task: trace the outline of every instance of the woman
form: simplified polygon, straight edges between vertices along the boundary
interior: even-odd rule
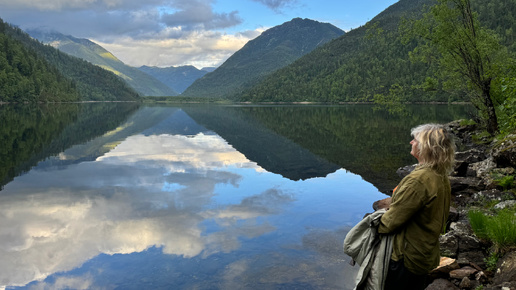
[[[393,249],[384,289],[408,290],[425,289],[426,285],[425,276],[440,263],[439,236],[445,229],[449,211],[451,191],[448,175],[452,168],[454,161],[454,142],[442,125],[426,124],[412,129],[411,134],[414,138],[410,143],[412,147],[411,154],[419,161],[415,169],[401,181],[394,191],[389,209],[381,218],[378,232],[384,234],[394,234]]]

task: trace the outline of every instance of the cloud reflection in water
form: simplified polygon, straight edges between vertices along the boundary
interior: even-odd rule
[[[223,171],[228,166],[261,170],[258,166],[233,149],[219,136],[201,134],[192,137],[163,135],[151,136],[136,135],[129,138],[112,151],[93,162],[87,162],[69,166],[66,170],[52,169],[41,171],[32,171],[7,185],[0,196],[0,249],[2,258],[0,262],[0,281],[3,286],[23,285],[36,279],[42,279],[53,273],[72,269],[101,253],[111,254],[140,252],[153,246],[161,246],[164,253],[192,257],[207,249],[211,252],[229,251],[239,246],[226,241],[237,237],[221,237],[219,233],[203,236],[200,224],[206,218],[237,218],[236,210],[231,208],[206,211],[201,209],[209,203],[215,187],[219,182],[237,186],[241,177],[234,173]],[[255,206],[251,204],[238,206],[238,219],[244,219],[256,217],[267,208]],[[272,230],[271,226],[257,225],[256,230],[258,234]],[[235,233],[252,235],[257,233]]]
[[[218,136],[200,133],[194,136],[168,135],[135,135],[128,138],[111,151],[95,161],[69,165],[65,168],[46,168],[42,170],[33,170],[6,185],[0,196],[0,288],[7,286],[22,286],[35,280],[42,280],[55,273],[71,271],[102,254],[112,255],[137,253],[157,247],[164,253],[186,258],[206,258],[213,255],[239,250],[242,246],[242,239],[257,239],[266,236],[274,242],[266,246],[257,241],[257,250],[262,246],[273,252],[274,247],[311,250],[321,244],[313,240],[309,227],[318,223],[313,217],[319,215],[329,215],[325,220],[334,223],[343,223],[342,214],[349,220],[355,213],[351,211],[338,215],[340,204],[327,205],[325,198],[334,198],[343,191],[330,183],[331,190],[321,188],[319,179],[295,182],[265,171],[233,148]],[[266,266],[273,259],[279,265],[259,270],[248,257],[232,260],[220,270],[221,286],[230,286],[254,273],[259,277],[258,283],[286,283],[301,279],[318,281],[322,261],[318,257],[312,264],[302,264],[294,269],[288,265],[295,262],[284,254],[277,254],[273,256],[261,255],[254,261]],[[95,280],[94,274],[89,273],[77,277],[57,276],[52,282],[42,281],[37,287],[91,288]],[[364,185],[363,179],[340,171],[326,179],[339,185],[344,175],[351,189],[354,183]],[[306,195],[302,204],[298,199],[299,194],[326,190],[325,195]],[[295,245],[303,228],[309,232],[302,245]],[[333,266],[337,277],[342,267]],[[329,235],[334,241],[343,238]],[[359,213],[363,214],[362,208],[356,208]],[[285,228],[277,231],[280,224]]]

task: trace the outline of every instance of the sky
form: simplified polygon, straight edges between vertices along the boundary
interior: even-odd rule
[[[198,0],[14,0],[0,0],[0,17],[6,22],[24,29],[42,28],[81,38],[87,38],[105,48],[126,64],[137,67],[144,65],[161,67],[193,65],[198,68],[219,66],[237,50],[269,28],[285,23],[297,17],[310,19],[331,24],[345,31],[353,29],[365,24],[398,0]]]

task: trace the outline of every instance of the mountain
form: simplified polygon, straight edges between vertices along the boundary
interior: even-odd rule
[[[239,50],[214,71],[197,80],[181,94],[185,96],[208,97],[233,97],[241,92],[245,88],[250,87],[264,77],[274,71],[287,65],[321,45],[344,34],[342,30],[328,23],[322,23],[307,19],[296,18],[290,21],[267,30],[258,37],[248,42],[243,48]]]
[[[202,71],[209,72],[213,72],[216,68],[217,67],[204,67],[200,70]]]
[[[134,89],[142,95],[147,96],[172,96],[179,94],[155,78],[135,68],[125,64],[104,48],[87,39],[76,38],[72,36],[62,34],[58,32],[35,29],[33,30],[27,30],[28,34],[42,42],[50,45],[68,54],[87,61],[114,73],[125,81]]]
[[[35,52],[27,49],[22,43],[11,37],[7,34],[12,28],[0,20],[0,102],[21,102],[71,101],[77,101],[80,95],[74,86],[73,82],[67,79],[53,66]]]
[[[0,18],[0,36],[3,46],[0,52],[0,101],[13,102],[57,102],[80,101],[133,101],[141,99],[139,95],[114,74],[85,61],[68,55],[52,47],[43,44],[33,39],[26,33],[20,29],[5,23]]]
[[[200,70],[193,66],[168,67],[164,68],[156,67],[143,66],[138,68],[140,70],[159,80],[170,88],[179,93],[181,93],[195,81],[214,69],[210,70],[210,68],[204,68]]]
[[[291,102],[295,101],[338,102],[372,101],[375,95],[388,94],[390,90],[399,87],[405,88],[404,94],[410,101],[462,101],[461,96],[453,96],[443,90],[440,85],[432,85],[437,65],[410,62],[409,54],[417,45],[416,40],[402,45],[402,36],[399,31],[399,25],[403,19],[420,18],[427,7],[435,4],[436,0],[400,0],[376,16],[366,25],[353,30],[333,41],[319,47],[291,64],[269,75],[261,82],[243,93],[239,101],[268,102]],[[516,31],[516,18],[510,16],[516,14],[516,1],[492,0],[487,1],[472,0],[472,9],[478,12],[480,23],[500,34],[502,42],[510,51],[514,51],[514,31]]]

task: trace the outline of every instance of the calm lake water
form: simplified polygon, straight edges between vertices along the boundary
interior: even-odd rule
[[[0,258],[0,288],[71,289],[352,289],[358,266],[352,267],[342,249],[342,243],[347,231],[372,209],[372,202],[386,197],[385,192],[393,188],[399,180],[395,172],[398,167],[415,163],[410,154],[410,127],[427,122],[445,122],[469,116],[465,106],[431,105],[407,107],[406,115],[393,115],[375,110],[369,105],[323,106],[220,106],[198,105],[172,106],[145,106],[107,103],[28,106],[0,106]]]

